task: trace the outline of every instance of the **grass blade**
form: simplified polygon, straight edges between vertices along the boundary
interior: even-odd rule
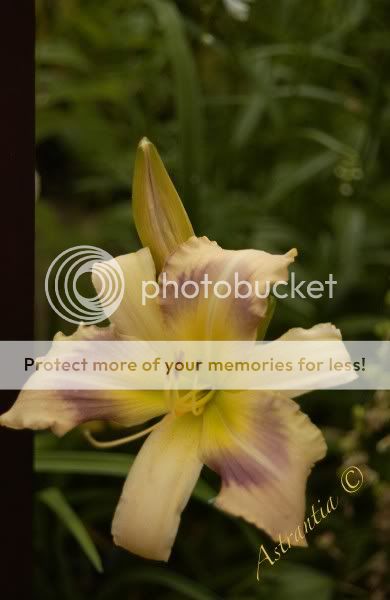
[[[176,86],[175,99],[179,123],[183,178],[182,182],[183,196],[186,205],[189,209],[190,219],[196,223],[196,201],[198,194],[197,188],[201,178],[203,153],[202,148],[202,118],[200,92],[195,63],[185,33],[181,16],[178,10],[173,3],[163,0],[150,0],[150,4],[155,13],[165,39],[166,50],[173,69]]]
[[[34,467],[36,472],[43,473],[98,475],[125,478],[134,460],[133,455],[122,453],[99,452],[91,451],[76,451],[44,450],[35,452],[35,460]],[[202,502],[207,503],[216,495],[215,491],[204,481],[200,479],[195,487],[193,493],[193,497]]]
[[[94,544],[85,526],[69,504],[59,489],[51,487],[39,492],[38,499],[51,509],[62,522],[77,541],[92,564],[99,573],[103,572],[101,560]]]

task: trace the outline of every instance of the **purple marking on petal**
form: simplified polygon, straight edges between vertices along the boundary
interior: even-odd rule
[[[207,465],[221,476],[224,485],[235,484],[246,487],[264,485],[268,483],[272,478],[268,470],[247,453],[238,448],[235,450],[224,452],[222,458],[217,461],[210,461]]]
[[[160,287],[159,296],[159,302],[165,318],[171,319],[178,318],[184,311],[191,311],[195,314],[200,302],[208,302],[214,298],[214,286],[221,278],[223,271],[223,266],[219,265],[218,261],[207,263],[203,268],[195,268],[188,272],[184,271],[176,276],[165,271],[166,280],[165,297],[163,295],[163,272],[159,278]],[[231,294],[225,299],[216,297],[217,301],[221,303],[225,300],[229,303],[229,308],[235,323],[234,334],[238,331],[242,332],[239,338],[254,338],[260,318],[266,313],[267,300],[256,298],[253,287],[251,296],[247,298],[235,297],[234,278],[234,272],[223,274],[223,280],[228,282],[231,287]],[[183,284],[188,281],[195,282],[199,287],[199,294],[194,298],[187,298],[181,292]],[[212,285],[207,286],[208,298],[205,298],[205,285],[200,283],[204,280],[206,274]],[[253,273],[245,279],[250,282]],[[171,283],[172,280],[178,285],[176,294],[176,286]],[[186,292],[191,294],[194,290],[191,288]],[[239,280],[245,280],[244,276],[240,276]]]
[[[288,432],[286,426],[278,413],[278,401],[271,397],[267,402],[266,406],[262,406],[258,413],[251,416],[251,426],[252,434],[251,439],[242,440],[246,444],[250,444],[256,452],[272,463],[281,474],[287,470],[290,465],[290,460],[288,452]],[[222,452],[221,457],[212,457],[207,463],[209,467],[219,473],[225,485],[235,484],[246,487],[269,485],[277,476],[266,466],[258,461],[255,455],[253,456],[240,445],[232,440],[233,448]]]
[[[165,298],[163,294],[162,278],[163,274],[160,275],[159,280],[160,287],[159,296],[160,306],[167,317],[177,317],[177,311],[181,311],[192,308],[196,309],[199,299],[203,299],[204,293],[203,287],[200,283],[206,274],[210,277],[209,265],[206,265],[203,269],[195,268],[188,273],[184,271],[177,276],[171,275],[165,271],[166,278],[165,293]],[[193,298],[188,298],[181,293],[182,286],[186,281],[196,282],[199,286],[199,295]],[[194,290],[190,290],[186,292],[191,294]],[[175,282],[175,285],[168,282]],[[176,284],[178,290],[176,294]]]
[[[255,446],[259,452],[266,455],[268,459],[272,461],[274,465],[280,468],[285,468],[289,466],[288,443],[288,432],[286,426],[277,411],[275,399],[271,398],[268,402],[267,406],[255,416],[254,421],[253,428],[256,433]]]
[[[108,398],[106,394],[99,396],[99,392],[95,390],[63,390],[61,393],[62,400],[66,402],[75,412],[75,418],[78,424],[97,419],[100,420],[115,420],[120,416],[121,412],[126,413],[128,410],[128,405],[125,399],[121,400],[113,400]],[[123,412],[118,405],[119,402],[123,402]]]

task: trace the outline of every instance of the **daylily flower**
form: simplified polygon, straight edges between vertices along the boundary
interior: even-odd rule
[[[51,429],[60,436],[80,424],[96,419],[114,421],[126,426],[135,426],[159,417],[158,421],[127,439],[133,439],[149,433],[130,470],[113,521],[112,531],[115,543],[132,552],[150,559],[168,560],[177,532],[181,514],[205,464],[222,478],[222,487],[214,502],[215,506],[235,516],[242,517],[265,531],[275,540],[289,536],[304,520],[306,481],[313,465],[325,455],[326,447],[322,434],[291,398],[300,394],[259,391],[173,391],[168,394],[160,391],[45,391],[23,390],[11,410],[0,417],[0,424],[14,428]],[[237,271],[241,280],[260,283],[287,280],[288,268],[297,254],[294,249],[280,256],[256,250],[227,251],[205,237],[196,237],[181,201],[153,145],[144,138],[138,147],[133,186],[133,211],[138,233],[145,247],[139,251],[116,258],[125,276],[125,295],[108,328],[81,325],[70,338],[58,333],[55,339],[88,340],[111,340],[127,338],[148,340],[255,340],[269,314],[269,300],[257,297],[220,299],[213,295],[190,299],[157,297],[144,306],[141,301],[141,282],[155,279],[164,272],[173,281],[200,280],[207,272],[211,279],[229,281]],[[341,334],[332,324],[321,324],[309,329],[291,329],[281,338],[287,340],[340,340]],[[304,546],[307,540],[293,538],[291,543]],[[99,294],[99,280],[95,284]]]

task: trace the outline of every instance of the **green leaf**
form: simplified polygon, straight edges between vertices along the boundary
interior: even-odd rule
[[[245,146],[250,138],[255,132],[267,110],[273,87],[272,72],[267,62],[261,62],[254,73],[253,82],[254,92],[248,98],[239,114],[235,127],[232,133],[232,144],[235,149],[239,150]]]
[[[69,43],[59,40],[54,42],[48,41],[41,41],[37,44],[36,51],[36,61],[38,68],[43,66],[66,67],[81,71],[82,73],[87,72],[90,67],[88,59],[83,54],[80,49]]]
[[[202,173],[202,157],[204,153],[202,145],[202,133],[203,129],[200,91],[195,62],[186,37],[182,19],[179,11],[173,3],[163,0],[149,0],[150,5],[153,9],[163,33],[165,40],[166,51],[172,65],[176,85],[175,94],[175,99],[180,129],[180,138],[182,162],[183,184],[182,197],[185,205],[188,209],[191,220],[196,224],[196,209],[195,204],[197,196],[197,189]]]
[[[52,487],[39,492],[38,496],[39,500],[48,506],[57,516],[61,520],[65,526],[78,542],[80,546],[84,551],[86,555],[99,573],[103,572],[101,560],[94,544],[85,526],[69,504],[59,489]]]
[[[218,597],[198,583],[170,570],[153,567],[147,567],[124,573],[121,577],[115,579],[115,581],[110,581],[109,585],[101,591],[96,600],[109,600],[120,595],[121,591],[129,590],[134,583],[140,583],[144,586],[156,584],[162,588],[166,588],[176,592],[178,598],[189,598],[193,600],[218,600]],[[145,598],[150,596],[145,589]]]
[[[265,58],[290,56],[307,57],[324,60],[340,65],[351,68],[364,70],[364,64],[354,56],[348,55],[338,51],[328,46],[317,44],[310,45],[306,43],[302,44],[296,43],[276,43],[274,44],[266,44],[255,50],[253,57],[256,60],[262,60]]]
[[[288,98],[295,97],[321,101],[333,104],[339,104],[345,107],[347,103],[347,97],[342,93],[323,87],[306,84],[299,84],[297,85],[283,85],[276,89],[275,93],[275,97],[280,98]]]
[[[330,600],[333,596],[334,583],[330,577],[315,569],[296,563],[281,562],[281,561],[268,569],[263,569],[260,573],[260,584],[267,582],[271,585],[273,600],[283,600],[288,597],[291,600],[300,600],[304,598],[314,597],[318,600]]]
[[[316,155],[303,163],[292,166],[289,165],[281,176],[275,178],[274,184],[271,190],[263,200],[263,205],[269,208],[274,207],[289,194],[297,188],[318,176],[324,171],[328,171],[336,162],[339,157],[332,152],[327,151]]]
[[[46,473],[60,473],[73,474],[96,475],[119,477],[125,478],[134,460],[133,456],[129,454],[121,453],[86,451],[74,451],[48,450],[42,449],[35,453],[34,466],[35,472]],[[202,502],[207,503],[216,495],[214,489],[202,480],[199,480],[193,492],[193,497]]]
[[[35,469],[37,472],[78,474],[112,476],[117,477],[126,477],[133,461],[134,457],[128,454],[88,451],[37,451],[35,457]]]
[[[348,158],[357,154],[355,149],[334,137],[323,131],[312,128],[303,128],[297,133],[306,138],[314,141],[326,148],[332,151]]]

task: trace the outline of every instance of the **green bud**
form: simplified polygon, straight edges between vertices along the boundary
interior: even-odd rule
[[[181,244],[194,234],[193,228],[179,196],[155,147],[147,138],[143,138],[139,144],[136,156],[133,180],[133,196],[132,203],[134,220],[139,237],[144,247],[149,247],[156,265],[157,272],[161,271],[168,256]]]

